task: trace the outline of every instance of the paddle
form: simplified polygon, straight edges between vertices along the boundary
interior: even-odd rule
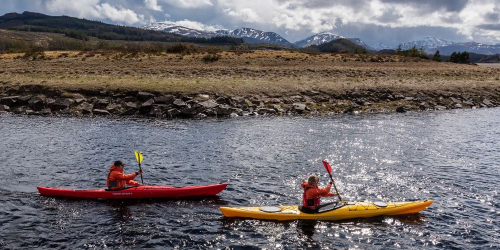
[[[341,197],[337,189],[334,181],[331,174],[332,170],[332,169],[329,163],[324,160],[322,162],[330,177],[335,189],[340,201],[342,201]]]
[[[142,153],[136,150],[135,149],[135,153],[136,159],[139,165],[139,169],[141,173],[141,180],[142,184],[144,184],[143,180],[142,171],[141,165],[143,158]]]

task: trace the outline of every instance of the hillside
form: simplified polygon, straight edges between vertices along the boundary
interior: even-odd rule
[[[101,22],[65,16],[50,16],[26,11],[21,14],[15,13],[10,13],[0,16],[0,29],[5,29],[21,31],[55,33],[64,34],[65,36],[81,40],[87,40],[91,37],[107,40],[145,41],[178,42],[206,43],[213,44],[223,43],[232,44],[239,44],[243,43],[242,39],[225,37],[220,37],[216,39],[194,38],[186,37],[174,34],[142,29],[133,27],[128,27],[109,24]]]
[[[367,49],[362,46],[359,45],[348,39],[342,38],[318,45],[314,45],[307,48],[317,49],[320,52],[331,52],[342,53],[346,52],[351,53],[367,53]]]

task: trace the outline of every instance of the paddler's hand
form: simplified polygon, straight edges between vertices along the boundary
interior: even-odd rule
[[[136,175],[139,175],[143,173],[143,172],[144,171],[140,170],[136,172],[135,171]]]
[[[332,180],[331,182],[330,180],[329,184],[333,184]]]

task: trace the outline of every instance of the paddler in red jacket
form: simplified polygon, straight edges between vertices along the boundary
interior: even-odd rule
[[[113,165],[110,167],[109,172],[107,179],[107,186],[109,190],[116,190],[126,188],[126,185],[133,186],[137,186],[141,185],[137,182],[132,180],[141,173],[142,175],[142,171],[140,170],[134,173],[128,174],[124,174],[123,172],[125,165],[120,161],[115,161]]]
[[[304,190],[303,197],[303,202],[301,210],[307,213],[313,213],[317,212],[317,210],[320,204],[320,197],[326,197],[337,196],[338,194],[329,193],[332,185],[331,181],[325,188],[321,189],[318,187],[319,179],[316,175],[312,175],[308,178],[308,182],[304,181],[301,185]]]

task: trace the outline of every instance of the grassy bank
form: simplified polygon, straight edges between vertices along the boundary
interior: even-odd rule
[[[326,94],[335,94],[351,91],[378,89],[387,89],[404,94],[417,92],[472,91],[496,90],[500,85],[500,70],[496,68],[444,63],[394,56],[331,54],[314,55],[279,51],[256,51],[252,53],[221,52],[219,60],[207,64],[202,59],[205,54],[185,55],[166,54],[158,55],[147,55],[141,54],[132,56],[118,53],[46,52],[43,59],[31,60],[22,59],[22,54],[8,54],[0,55],[2,66],[0,70],[0,80],[4,88],[22,85],[41,85],[66,91],[73,91],[79,89],[106,90],[136,90],[157,92],[194,94],[199,93],[233,95],[289,96],[309,91],[319,91]]]

